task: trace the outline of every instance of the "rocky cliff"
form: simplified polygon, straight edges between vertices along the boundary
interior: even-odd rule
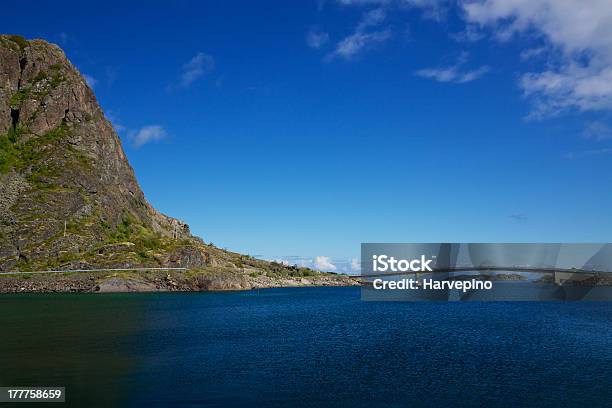
[[[225,288],[253,286],[249,282],[262,286],[286,285],[279,279],[314,278],[323,275],[305,268],[289,267],[218,249],[191,235],[186,223],[159,213],[147,202],[122,149],[120,140],[98,104],[91,88],[59,47],[42,40],[26,40],[20,36],[0,35],[0,271],[36,271],[52,269],[68,270],[101,268],[176,267],[198,268],[213,273],[188,282],[193,285],[211,287],[222,280]],[[37,290],[44,290],[45,284],[40,284]],[[240,275],[232,281],[232,273]]]
[[[0,269],[27,269],[38,266],[74,266],[91,261],[106,264],[149,262],[147,251],[147,246],[162,246],[167,238],[188,240],[197,246],[198,242],[191,237],[187,225],[175,219],[160,214],[147,202],[122,149],[118,136],[100,108],[91,89],[60,48],[41,40],[27,41],[19,36],[0,36],[0,226]],[[141,255],[133,259],[107,259],[88,255],[93,249],[103,256],[108,246],[123,243],[131,242]],[[168,251],[157,263],[182,263]],[[187,263],[200,264],[207,260],[195,250]]]

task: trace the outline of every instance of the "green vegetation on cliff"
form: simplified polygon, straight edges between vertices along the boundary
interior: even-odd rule
[[[21,51],[27,47],[29,45],[27,40],[23,37],[19,35],[5,35],[7,36],[3,36],[2,41],[4,43],[10,48],[17,51]]]
[[[28,133],[27,127],[20,125],[14,128],[10,128],[6,134],[0,136],[0,173],[6,173],[10,171],[23,172],[26,174],[29,181],[36,186],[43,187],[41,184],[43,179],[51,177],[57,173],[57,169],[54,169],[52,165],[43,161],[53,153],[52,149],[64,148],[75,153],[75,158],[70,156],[66,162],[71,163],[75,159],[84,164],[83,157],[74,152],[74,149],[65,145],[61,146],[59,142],[66,137],[69,131],[68,125],[62,124],[61,125],[47,132],[43,136],[31,137],[25,141],[20,140],[24,134]]]

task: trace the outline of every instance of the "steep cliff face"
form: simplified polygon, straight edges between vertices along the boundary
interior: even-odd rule
[[[158,213],[146,200],[122,149],[120,140],[99,106],[91,89],[60,48],[43,40],[26,40],[17,36],[1,35],[0,43],[0,270],[29,269],[44,267],[143,265],[175,265],[198,266],[212,261],[201,241],[191,236],[187,224]]]

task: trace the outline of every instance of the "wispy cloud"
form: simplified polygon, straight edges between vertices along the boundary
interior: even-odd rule
[[[423,13],[423,18],[429,19],[437,21],[442,21],[446,19],[450,5],[455,1],[451,0],[400,0],[399,2],[401,6],[408,6],[421,9]]]
[[[391,32],[388,28],[384,30],[368,33],[357,32],[345,38],[338,43],[334,52],[328,55],[327,59],[332,59],[336,57],[340,57],[346,60],[350,60],[363,51],[385,41],[391,37]]]
[[[201,52],[199,52],[186,63],[182,67],[180,79],[177,83],[168,86],[166,90],[173,90],[179,88],[187,88],[204,75],[213,71],[215,64],[214,58]]]
[[[407,9],[419,8],[425,17],[443,21],[448,11],[456,7],[465,24],[465,29],[450,36],[459,41],[476,41],[488,36],[497,41],[509,41],[518,36],[523,36],[527,43],[537,42],[539,46],[528,48],[519,54],[522,61],[527,61],[536,58],[546,59],[546,64],[540,69],[521,74],[518,84],[524,95],[532,104],[532,110],[528,118],[537,119],[558,115],[571,110],[582,112],[612,110],[612,8],[609,0],[569,1],[551,0],[336,0],[342,5],[348,7],[376,7],[386,13],[400,13]],[[389,36],[389,26],[376,33],[357,29],[354,33],[336,44],[336,49],[328,58],[340,57],[348,60],[371,45],[385,41]],[[487,70],[486,66],[465,72],[459,71],[456,66],[424,69],[417,73],[422,76],[445,82],[468,82],[482,76]]]
[[[319,49],[329,41],[329,34],[316,27],[312,27],[309,31],[306,36],[306,42],[308,46],[315,49]]]
[[[447,15],[449,7],[455,0],[338,0],[339,3],[346,6],[372,6],[374,5],[388,9],[394,8],[398,9],[417,8],[421,10],[423,18],[441,21],[445,19]]]
[[[524,50],[520,53],[520,56],[521,60],[525,61],[539,57],[543,55],[547,52],[548,52],[548,48],[546,47],[538,47],[536,48],[532,48]]]
[[[547,50],[538,51],[538,55],[545,52],[553,53],[558,61],[540,71],[526,73],[521,77],[520,85],[524,93],[533,103],[533,110],[529,118],[541,118],[557,115],[568,110],[589,111],[608,110],[612,109],[612,8],[608,0],[576,1],[542,0],[485,0],[477,2],[471,1],[462,3],[467,21],[492,30],[494,37],[501,41],[508,41],[518,34],[546,41]],[[534,56],[534,52],[525,51],[522,57]]]
[[[576,159],[593,156],[612,154],[612,148],[602,148],[600,149],[595,149],[576,152],[572,152],[568,153],[563,156],[566,159]]]
[[[116,132],[126,139],[133,147],[138,148],[146,144],[159,141],[166,138],[169,135],[163,126],[156,124],[144,126],[138,129],[130,128],[124,125],[120,120],[119,116],[113,110],[106,110],[106,117],[110,122]]]
[[[378,27],[383,23],[386,18],[386,12],[382,7],[369,11],[363,14],[361,19],[357,25],[354,32],[337,43],[334,50],[326,56],[326,60],[330,60],[338,58],[349,60],[355,57],[359,54],[380,44],[391,38],[392,32],[389,27],[373,30],[373,28]]]
[[[379,9],[374,9],[367,12],[362,15],[362,19],[359,22],[356,28],[356,31],[363,31],[371,27],[379,26],[385,20],[387,12],[382,8],[377,8]]]
[[[346,60],[352,59],[366,51],[374,48],[392,38],[395,31],[387,21],[387,14],[410,9],[420,9],[424,18],[440,21],[445,19],[452,0],[336,0],[340,5],[353,7],[374,8],[363,13],[352,34],[348,35],[336,42],[334,50],[326,55],[324,60],[328,61],[338,58]]]
[[[490,70],[488,66],[482,66],[478,68],[470,70],[463,70],[462,68],[468,60],[468,53],[462,53],[457,61],[454,65],[446,67],[427,68],[416,71],[415,75],[421,77],[435,80],[439,82],[464,83],[470,82],[479,78],[485,74]]]
[[[415,72],[416,75],[425,78],[433,79],[439,82],[466,83],[477,79],[489,71],[488,66],[483,66],[477,69],[460,72],[457,66],[453,66],[445,68],[431,68],[419,70]]]
[[[485,37],[484,33],[476,26],[472,24],[467,24],[465,29],[459,32],[449,34],[450,38],[458,42],[465,42],[467,43],[479,41]]]
[[[167,137],[167,132],[162,126],[158,125],[147,125],[136,131],[130,131],[128,134],[129,139],[130,139],[135,147],[140,147],[147,143],[159,141]]]
[[[89,87],[93,89],[98,82],[98,80],[92,76],[87,74],[83,74],[83,76],[85,80]]]
[[[126,127],[120,123],[120,120],[116,114],[111,110],[107,110],[106,112],[106,116],[117,133],[120,133],[126,130]]]
[[[581,134],[584,138],[596,141],[601,141],[608,140],[612,139],[612,127],[605,123],[598,121],[589,123]]]
[[[181,86],[189,86],[195,81],[203,75],[213,70],[214,66],[214,60],[212,57],[205,54],[199,51],[192,59],[183,66],[183,72],[181,76]]]

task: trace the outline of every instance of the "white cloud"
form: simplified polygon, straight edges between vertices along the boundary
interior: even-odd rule
[[[379,25],[385,20],[386,16],[386,11],[382,8],[377,8],[379,9],[374,9],[367,12],[363,14],[362,18],[358,24],[356,30],[357,32],[361,32],[370,27],[374,27]]]
[[[83,74],[83,76],[85,80],[89,87],[93,89],[98,82],[99,81],[92,76],[87,74]]]
[[[521,60],[525,61],[528,60],[538,57],[542,56],[544,54],[548,51],[547,47],[536,47],[538,48],[533,48],[527,49],[522,51],[520,55]]]
[[[353,34],[346,37],[337,43],[334,51],[327,55],[326,59],[330,60],[338,57],[346,60],[350,60],[362,52],[388,40],[392,34],[390,28],[383,28],[378,30],[368,31],[368,30],[381,25],[386,18],[386,10],[379,8],[364,13]]]
[[[444,20],[447,16],[450,0],[400,0],[399,3],[404,6],[416,7],[422,9],[424,18],[440,21]]]
[[[329,41],[329,37],[328,33],[322,31],[316,28],[312,28],[306,35],[306,42],[309,47],[317,49],[323,46]]]
[[[324,256],[317,256],[314,261],[314,267],[317,269],[324,271],[335,271],[337,268],[331,261],[330,257]]]
[[[532,44],[520,53],[520,58],[524,61],[538,57],[547,63],[544,68],[522,74],[518,83],[524,94],[533,104],[532,119],[556,115],[572,110],[582,111],[612,111],[612,6],[610,0],[337,0],[341,5],[356,7],[377,7],[374,11],[382,15],[392,12],[415,8],[421,9],[424,17],[442,20],[455,3],[466,25],[464,30],[450,36],[459,41],[477,41],[489,32],[499,41],[509,41],[520,34]],[[335,51],[328,58],[340,57],[346,59],[352,58],[370,46],[386,41],[391,35],[390,26],[376,30],[363,28],[368,25],[369,17],[365,14],[354,33],[337,43]],[[446,82],[469,82],[484,74],[488,68],[482,67],[472,71],[461,72],[452,66],[420,70],[419,75]],[[370,28],[382,24],[383,19],[374,21]]]
[[[313,260],[308,258],[296,258],[298,259],[293,259],[290,261],[294,263],[293,264],[297,265],[300,267],[304,267],[311,268],[313,264]]]
[[[479,0],[462,3],[467,21],[485,27],[491,28],[499,40],[508,41],[515,35],[521,34],[531,36],[536,33],[535,39],[543,40],[559,58],[559,63],[540,72],[531,72],[523,75],[520,84],[526,96],[532,98],[535,107],[530,117],[544,117],[558,114],[571,109],[582,111],[603,110],[612,110],[612,8],[609,0]]]
[[[167,133],[163,127],[159,125],[150,125],[142,127],[140,130],[130,132],[129,137],[132,142],[134,146],[139,147],[147,143],[152,142],[156,142],[167,137]]]
[[[379,43],[386,41],[391,35],[391,31],[387,29],[385,30],[368,33],[357,32],[345,38],[338,43],[334,52],[329,54],[328,58],[341,57],[348,60],[354,57],[361,52]]]
[[[213,70],[214,66],[214,60],[212,57],[201,52],[198,52],[192,59],[183,66],[183,72],[181,78],[181,84],[184,86],[188,86],[203,75]]]
[[[479,78],[490,70],[488,66],[484,66],[471,70],[462,70],[461,68],[468,60],[468,53],[462,53],[456,63],[452,66],[441,68],[428,68],[419,70],[415,72],[415,75],[425,78],[432,79],[441,82],[464,83],[470,82]]]
[[[326,60],[330,60],[336,58],[341,58],[348,60],[367,50],[372,48],[381,43],[386,41],[392,37],[392,30],[390,26],[385,27],[381,27],[386,20],[388,12],[393,11],[415,8],[420,9],[424,18],[428,18],[440,21],[445,18],[448,10],[448,6],[451,0],[336,0],[341,4],[345,6],[370,7],[373,6],[377,8],[364,12],[353,33],[347,36],[336,44],[335,50],[326,56]]]
[[[293,255],[280,255],[267,258],[266,259],[271,262],[276,262],[287,266],[296,265],[299,267],[309,268],[324,271],[333,271],[337,273],[353,274],[361,272],[361,265],[358,258],[352,258],[348,259],[342,258],[332,258],[327,256],[309,257],[305,257]]]
[[[214,58],[201,52],[199,52],[182,66],[182,72],[178,83],[169,85],[166,89],[170,91],[180,88],[185,88],[191,85],[202,76],[213,71],[215,64]]]
[[[587,125],[582,134],[583,138],[599,141],[609,140],[612,139],[612,127],[602,122],[597,121],[591,123]]]
[[[439,82],[465,83],[477,79],[490,70],[487,66],[483,66],[477,69],[460,72],[457,66],[452,66],[447,68],[429,68],[416,71],[415,74],[420,77],[433,79]]]
[[[538,118],[557,115],[571,109],[582,111],[601,110],[612,109],[612,67],[601,68],[590,66],[584,66],[574,61],[570,61],[557,70],[548,70],[541,72],[525,73],[519,81],[525,95],[532,98],[534,102],[534,109],[530,117]]]
[[[417,8],[421,9],[423,13],[423,17],[439,21],[444,19],[447,13],[449,4],[453,0],[338,0],[339,3],[346,6],[369,6],[374,5],[386,8]]]
[[[459,32],[450,34],[450,38],[451,38],[458,42],[475,42],[480,40],[484,38],[485,36],[480,29],[476,26],[472,24],[468,24],[464,30]]]

